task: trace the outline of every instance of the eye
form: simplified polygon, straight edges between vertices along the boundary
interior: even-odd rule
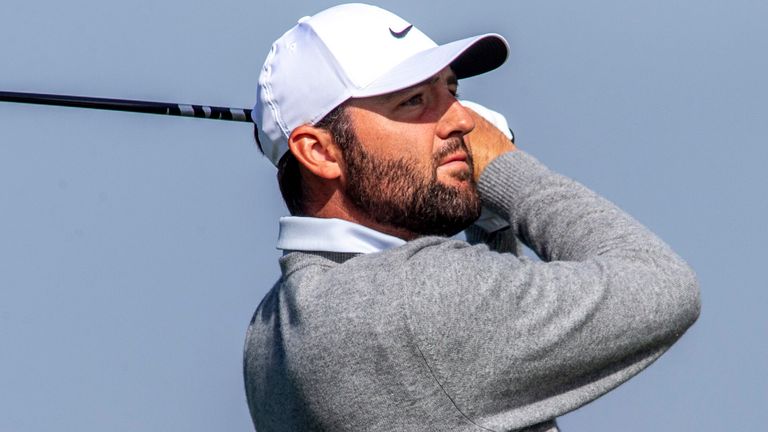
[[[423,103],[424,99],[424,95],[420,93],[415,95],[400,103],[400,106],[406,107],[413,106],[417,106]]]
[[[447,87],[449,92],[456,98],[459,98],[458,85],[457,83],[451,83],[449,82]]]

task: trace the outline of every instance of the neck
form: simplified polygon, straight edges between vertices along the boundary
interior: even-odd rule
[[[378,223],[370,216],[353,205],[341,192],[339,188],[332,188],[324,191],[312,190],[308,195],[316,198],[306,203],[305,214],[310,217],[325,218],[333,218],[340,219],[355,223],[389,235],[397,237],[408,241],[417,238],[417,234],[407,230],[389,225]]]

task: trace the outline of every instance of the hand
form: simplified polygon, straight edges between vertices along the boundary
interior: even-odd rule
[[[464,137],[473,158],[474,178],[478,181],[485,167],[494,159],[502,154],[516,150],[514,143],[495,126],[483,117],[470,108],[466,108],[471,114],[475,122],[475,128],[468,134]]]

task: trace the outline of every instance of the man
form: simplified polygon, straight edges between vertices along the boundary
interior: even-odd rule
[[[690,268],[661,241],[619,209],[582,186],[551,171],[520,150],[500,131],[506,128],[503,118],[474,104],[481,116],[455,99],[459,79],[489,71],[505,62],[508,46],[501,36],[490,34],[438,46],[415,27],[387,11],[367,5],[340,5],[305,19],[275,42],[262,70],[254,113],[260,147],[277,166],[281,190],[293,217],[282,218],[278,247],[283,250],[282,276],[256,310],[246,338],[244,365],[247,398],[258,431],[556,431],[555,418],[596,398],[635,375],[661,355],[698,318],[698,285]],[[517,238],[531,247],[544,262],[517,257]],[[504,223],[485,218],[477,222],[484,207]],[[466,228],[468,242],[450,238]]]

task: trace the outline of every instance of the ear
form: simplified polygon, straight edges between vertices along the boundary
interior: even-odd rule
[[[338,148],[335,144],[330,133],[326,130],[309,125],[302,125],[293,130],[289,138],[288,143],[289,149],[300,163],[311,172],[319,177],[327,179],[335,179],[341,177],[340,156],[340,152]]]

